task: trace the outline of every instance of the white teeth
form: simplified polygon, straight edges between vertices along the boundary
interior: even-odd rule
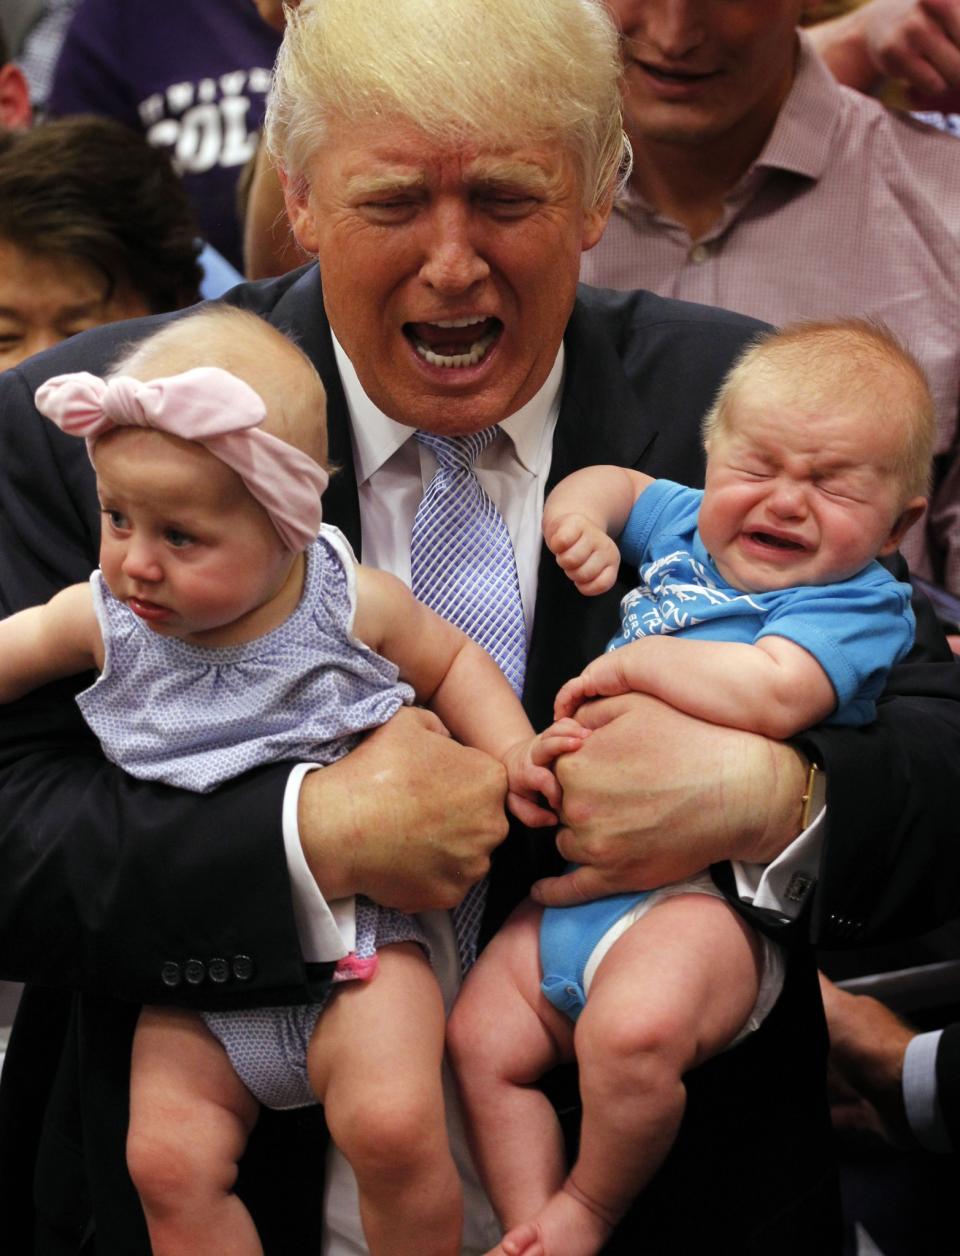
[[[490,332],[483,336],[472,344],[468,352],[448,355],[442,355],[432,350],[422,341],[415,338],[413,342],[415,349],[429,364],[445,368],[459,368],[473,366],[479,363],[497,336],[497,332]]]
[[[460,328],[470,326],[487,321],[485,316],[472,316],[458,319],[448,320],[433,320],[433,325],[443,328]]]

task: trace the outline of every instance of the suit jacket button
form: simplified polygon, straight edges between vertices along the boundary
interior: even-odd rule
[[[210,980],[217,984],[223,984],[229,979],[230,973],[230,968],[226,960],[222,958],[214,958],[209,962],[207,970]]]
[[[195,986],[201,984],[204,980],[206,976],[206,968],[202,961],[195,959],[188,959],[184,966],[184,976],[187,983]]]
[[[182,977],[181,967],[176,961],[168,961],[163,963],[160,972],[161,981],[166,986],[170,988],[175,988],[180,984]]]
[[[246,955],[238,955],[233,958],[232,966],[234,977],[239,981],[245,982],[252,979],[254,971],[254,966],[252,958]]]

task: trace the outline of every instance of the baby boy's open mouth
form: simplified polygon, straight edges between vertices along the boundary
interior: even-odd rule
[[[478,365],[501,334],[504,325],[498,318],[478,316],[432,322],[412,322],[405,324],[403,330],[417,352],[430,365],[446,368],[464,368]]]
[[[750,539],[757,543],[775,548],[786,550],[803,551],[806,547],[800,543],[791,539],[761,531],[755,531],[747,534]]]

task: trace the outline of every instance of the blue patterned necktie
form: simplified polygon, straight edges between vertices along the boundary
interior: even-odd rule
[[[481,451],[495,439],[500,429],[494,426],[469,435],[448,437],[418,430],[415,438],[434,452],[439,467],[423,496],[413,524],[411,547],[411,581],[415,596],[469,636],[492,656],[519,697],[522,693],[526,656],[525,627],[514,550],[504,520],[474,474],[474,462]],[[452,915],[463,972],[475,961],[479,927],[486,895],[486,880],[473,887]]]

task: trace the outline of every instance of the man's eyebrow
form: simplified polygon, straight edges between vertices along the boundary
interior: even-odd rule
[[[422,187],[425,183],[424,173],[417,171],[385,170],[381,172],[362,172],[350,177],[346,184],[346,196],[351,199],[373,196],[386,192],[401,191]]]
[[[553,191],[563,180],[559,168],[555,171],[546,169],[537,163],[507,156],[480,155],[469,163],[466,173],[472,182],[496,186],[520,188],[543,194]]]

